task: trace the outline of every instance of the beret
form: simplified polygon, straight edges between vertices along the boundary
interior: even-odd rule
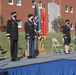
[[[16,11],[12,12],[11,11],[11,15],[16,14]]]
[[[29,19],[32,15],[33,17],[33,14],[29,14],[28,17]]]

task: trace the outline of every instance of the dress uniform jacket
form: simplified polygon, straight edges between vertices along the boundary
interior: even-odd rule
[[[8,20],[7,23],[7,36],[11,37],[10,38],[10,39],[17,40],[18,40],[18,23],[14,20],[12,18]]]
[[[71,38],[70,31],[70,27],[66,25],[64,26],[63,27],[63,33],[64,37],[63,35],[64,41],[65,46],[67,44],[68,46],[70,42],[71,44]]]
[[[29,38],[34,40],[35,38],[35,34],[34,27],[34,23],[29,21],[28,19],[27,23],[26,21],[24,27],[25,27],[26,39],[28,38],[26,37],[31,37]]]
[[[66,25],[64,26],[63,27],[63,31],[64,37],[70,38],[70,27]]]

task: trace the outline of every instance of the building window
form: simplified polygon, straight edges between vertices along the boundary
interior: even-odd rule
[[[13,5],[13,0],[9,0],[9,4],[12,5]]]
[[[20,6],[21,6],[21,0],[16,0],[17,5]]]
[[[32,8],[35,8],[35,0],[32,0]]]
[[[42,3],[41,0],[38,4],[39,8],[42,8]]]
[[[70,7],[70,13],[73,13],[73,7]]]
[[[65,12],[70,12],[68,10],[68,6],[65,7]]]
[[[18,21],[17,24],[18,22],[18,28],[22,28],[22,21]]]

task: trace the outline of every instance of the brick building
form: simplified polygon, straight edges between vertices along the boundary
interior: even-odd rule
[[[12,11],[16,11],[18,16],[17,19],[20,19],[22,21],[18,22],[19,26],[19,31],[22,32],[24,31],[24,23],[27,19],[27,15],[30,13],[34,13],[34,3],[37,2],[38,3],[40,8],[42,8],[42,4],[45,5],[46,11],[46,17],[47,23],[46,21],[48,32],[51,32],[52,31],[52,27],[51,23],[53,19],[54,21],[54,18],[60,17],[64,19],[65,20],[66,19],[70,19],[70,20],[72,24],[72,30],[74,31],[75,24],[76,20],[75,22],[76,16],[75,17],[76,13],[76,10],[75,12],[76,8],[76,3],[75,5],[76,1],[76,0],[0,0],[0,16],[1,14],[4,18],[4,25],[6,25],[6,21],[7,21],[9,17],[10,19],[10,14]]]

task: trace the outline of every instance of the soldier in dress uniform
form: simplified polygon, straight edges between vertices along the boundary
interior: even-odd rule
[[[65,20],[65,25],[63,27],[63,35],[65,48],[65,54],[69,54],[69,44],[71,43],[71,39],[70,28],[70,20],[68,19]]]
[[[34,51],[34,42],[36,33],[35,32],[34,23],[33,18],[33,14],[29,14],[28,16],[28,20],[26,21],[24,25],[26,36],[27,46],[28,54],[27,58],[34,58],[35,57],[34,54],[35,56]]]
[[[18,43],[18,26],[17,19],[16,21],[17,15],[15,11],[11,13],[11,17],[7,22],[7,26],[6,35],[8,40],[10,40],[10,49],[11,57],[11,61],[17,61],[18,60],[17,57],[18,47],[17,49]]]

